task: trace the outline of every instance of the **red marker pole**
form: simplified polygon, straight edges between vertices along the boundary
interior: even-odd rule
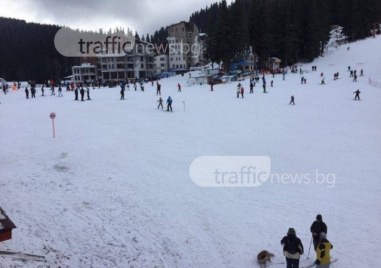
[[[53,139],[55,139],[55,127],[54,120],[56,116],[56,114],[55,113],[51,113],[50,116],[50,117],[52,120],[53,135]]]

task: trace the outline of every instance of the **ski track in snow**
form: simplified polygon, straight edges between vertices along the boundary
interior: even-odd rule
[[[146,92],[126,91],[126,101],[119,101],[119,88],[91,90],[92,101],[82,103],[74,102],[71,91],[61,98],[47,96],[25,101],[23,91],[0,95],[0,171],[0,204],[18,227],[13,232],[13,239],[0,244],[0,249],[46,256],[46,263],[16,260],[0,256],[0,268],[71,267],[195,267],[257,267],[255,257],[260,250],[267,249],[275,254],[274,262],[284,262],[279,242],[290,226],[295,228],[305,247],[302,263],[307,264],[306,256],[310,241],[309,227],[318,212],[328,225],[329,240],[335,245],[332,254],[340,260],[331,267],[377,267],[381,265],[376,252],[380,229],[381,213],[376,209],[381,206],[379,177],[380,141],[381,131],[379,118],[381,90],[367,84],[368,76],[380,81],[381,57],[372,53],[380,48],[381,37],[350,44],[351,50],[342,47],[332,50],[324,57],[303,66],[308,85],[300,85],[300,74],[288,74],[285,82],[279,74],[274,79],[274,88],[268,87],[270,94],[262,94],[261,83],[257,83],[254,95],[248,94],[248,80],[243,82],[246,91],[244,100],[235,98],[236,83],[215,86],[215,92],[210,92],[207,85],[186,87],[186,75],[162,80],[163,100],[170,94],[174,100],[174,113],[157,112],[155,87],[146,86]],[[331,189],[323,185],[292,185],[266,184],[259,188],[198,188],[189,177],[189,164],[200,155],[267,155],[271,157],[272,172],[311,172],[318,168],[320,172],[336,173],[336,186]],[[353,84],[346,71],[348,64],[358,70],[363,67],[366,75]],[[49,114],[56,111],[57,138],[52,141]],[[361,91],[362,102],[352,102],[353,93],[358,87]],[[327,86],[319,86],[321,72],[325,73]],[[339,81],[332,81],[330,75],[337,71],[341,72]],[[296,106],[290,107],[288,103],[290,95],[295,95]],[[177,82],[182,83],[183,93],[177,93]],[[312,64],[318,66],[318,72],[310,72]],[[186,112],[183,111],[182,101],[186,101]],[[355,256],[347,249],[357,250]],[[267,75],[268,85],[273,78]]]

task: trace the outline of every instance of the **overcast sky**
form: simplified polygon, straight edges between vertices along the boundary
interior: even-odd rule
[[[109,28],[122,27],[126,29],[128,27],[132,30],[136,30],[141,34],[153,34],[153,32],[163,26],[167,26],[182,20],[188,20],[190,16],[193,12],[205,7],[220,0],[102,0],[104,1],[96,0],[0,0],[0,16],[16,18],[25,20],[29,22],[35,22],[61,25],[87,30],[97,30],[101,28],[108,30]],[[233,0],[227,0],[230,4]]]

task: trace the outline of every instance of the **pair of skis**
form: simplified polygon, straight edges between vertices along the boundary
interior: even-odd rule
[[[43,262],[45,261],[45,257],[43,256],[18,252],[4,251],[0,251],[0,257],[9,257],[14,259],[18,259],[26,261],[38,261]]]
[[[314,263],[313,264],[305,266],[300,267],[302,268],[311,268],[316,266],[318,264]],[[335,263],[339,260],[337,259],[332,259],[330,263],[331,264]]]

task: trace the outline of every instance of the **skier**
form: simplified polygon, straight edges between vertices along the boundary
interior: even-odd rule
[[[327,225],[323,222],[322,217],[319,213],[316,217],[316,221],[314,221],[310,228],[310,230],[312,234],[313,241],[315,252],[318,244],[320,240],[320,233],[324,232],[323,233],[327,234]]]
[[[75,100],[78,101],[78,87],[76,87],[74,92],[75,94]]]
[[[299,266],[299,261],[300,257],[304,252],[304,250],[303,245],[301,241],[296,235],[295,229],[293,228],[289,228],[287,235],[281,240],[281,243],[283,247],[283,252],[286,259],[287,264],[287,268],[298,268]]]
[[[181,86],[178,82],[178,86],[177,84],[178,88],[178,92],[181,92]]]
[[[44,96],[44,85],[43,83],[41,89],[42,95],[40,96]]]
[[[158,101],[157,101],[159,104],[157,108],[158,110],[161,106],[162,111],[163,109],[163,100],[160,96]]]
[[[90,91],[88,87],[87,88],[86,92],[87,94],[87,100],[91,100],[90,97]]]
[[[210,82],[210,87],[211,91],[214,91],[214,86],[213,82]]]
[[[244,98],[244,89],[245,88],[241,87],[240,92],[242,98]]]
[[[55,90],[54,86],[51,86],[51,95],[55,95]]]
[[[360,100],[360,93],[361,93],[358,88],[355,92],[353,92],[355,95],[355,99],[353,100]]]
[[[31,91],[31,98],[35,98],[36,88],[35,90],[35,86],[32,82]]]
[[[125,85],[126,87],[125,81],[122,81],[120,87],[121,85],[121,91],[120,92],[121,96],[120,100],[124,100]]]
[[[172,98],[169,96],[167,100],[167,111],[171,111],[172,113]]]
[[[82,86],[80,90],[81,97],[81,101],[84,101],[84,97],[85,91]]]
[[[364,74],[364,72],[362,68],[360,71],[360,76],[361,78]]]
[[[26,98],[27,99],[29,99],[29,91],[27,86],[25,90]]]
[[[322,76],[321,83],[321,85],[325,85],[325,78],[326,77]]]
[[[330,255],[330,251],[333,247],[331,243],[327,240],[326,235],[327,234],[323,232],[321,233],[320,234],[320,241],[317,247],[316,254],[317,254],[317,258],[315,262],[317,268],[329,268],[330,266],[331,260]]]
[[[357,74],[355,72],[353,82],[357,82]]]
[[[160,85],[158,81],[157,83],[157,95],[161,96],[161,83]]]
[[[58,97],[62,97],[63,95],[62,94],[62,90],[61,86],[59,86],[58,91]]]
[[[241,84],[240,82],[237,86],[237,97],[238,99],[241,93]]]
[[[254,92],[254,88],[253,90],[254,86],[253,82],[250,82],[250,94],[253,94]]]
[[[291,99],[289,105],[292,105],[290,104],[295,105],[294,97],[292,94]]]
[[[271,87],[273,87],[273,80],[271,80]]]

